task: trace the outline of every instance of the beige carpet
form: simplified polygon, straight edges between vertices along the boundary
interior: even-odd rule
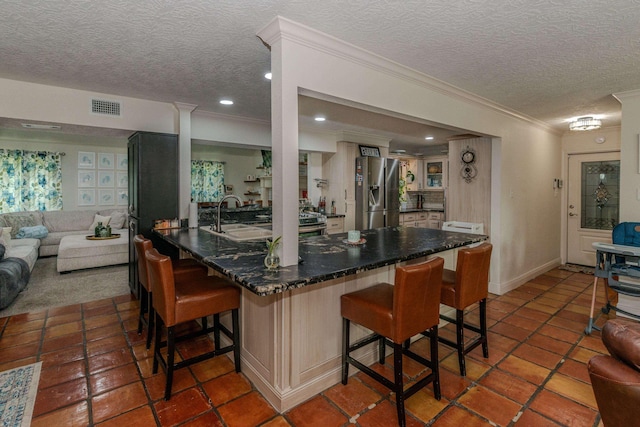
[[[18,296],[10,306],[0,311],[0,317],[4,317],[27,312],[37,312],[53,307],[70,305],[123,295],[129,293],[128,280],[128,269],[126,265],[113,266],[74,271],[64,274],[58,273],[56,269],[56,257],[38,258],[32,273],[31,278],[27,287]]]

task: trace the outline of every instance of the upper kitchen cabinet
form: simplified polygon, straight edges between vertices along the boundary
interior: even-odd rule
[[[415,158],[410,159],[405,159],[406,163],[406,168],[405,179],[406,183],[407,191],[419,191],[424,189],[423,168],[423,160]]]
[[[447,187],[448,163],[447,157],[429,157],[424,160],[424,189],[442,189]]]

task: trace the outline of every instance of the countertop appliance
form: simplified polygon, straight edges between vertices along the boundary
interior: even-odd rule
[[[395,159],[375,157],[357,157],[356,162],[356,220],[355,225],[357,229],[361,230],[399,225],[400,204],[399,199],[399,161]]]
[[[320,213],[314,212],[301,212],[299,215],[299,237],[305,237],[318,235],[322,235],[326,233],[326,216]]]

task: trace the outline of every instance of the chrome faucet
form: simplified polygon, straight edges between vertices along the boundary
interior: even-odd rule
[[[215,231],[219,233],[224,233],[221,228],[221,221],[220,212],[221,206],[226,199],[235,199],[238,205],[241,207],[243,206],[243,202],[242,201],[238,196],[234,195],[225,195],[220,201],[218,204],[217,209],[217,219],[214,230]]]

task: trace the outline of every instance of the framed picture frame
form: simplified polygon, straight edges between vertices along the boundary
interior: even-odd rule
[[[128,188],[128,176],[127,172],[117,172],[116,176],[117,186],[119,188]]]
[[[119,206],[128,206],[128,190],[118,190],[117,195],[116,205]]]
[[[115,185],[115,181],[114,172],[112,171],[99,171],[98,174],[98,187],[114,187]]]
[[[112,189],[100,189],[98,193],[98,204],[101,205],[115,205],[114,190]]]
[[[125,153],[118,153],[116,156],[116,169],[119,170],[127,171],[128,169],[128,155]]]
[[[379,148],[380,147],[359,145],[360,156],[365,157],[380,157],[380,153]]]
[[[79,189],[78,192],[78,206],[91,206],[95,205],[95,189]]]
[[[78,170],[78,187],[81,188],[91,187],[95,187],[95,171],[91,170]]]
[[[114,169],[115,166],[114,161],[114,154],[112,153],[98,153],[98,169]]]
[[[95,152],[88,152],[78,151],[78,169],[95,169]]]

